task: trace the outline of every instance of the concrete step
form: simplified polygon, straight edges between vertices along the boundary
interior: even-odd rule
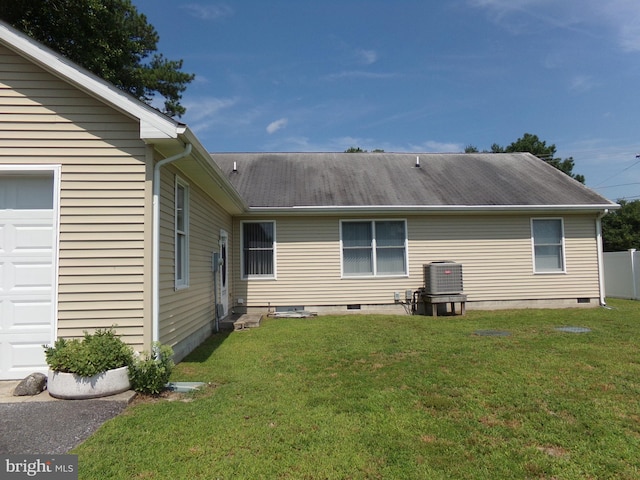
[[[232,316],[228,319],[220,324],[222,330],[232,330],[236,331],[259,327],[262,318],[262,314],[239,314]]]

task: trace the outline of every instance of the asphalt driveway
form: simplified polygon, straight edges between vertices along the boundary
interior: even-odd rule
[[[10,403],[0,404],[0,454],[64,454],[85,440],[106,421],[116,416],[124,410],[126,403],[119,401],[97,400],[64,400],[66,401]]]
[[[131,391],[101,399],[79,400],[59,400],[51,398],[46,391],[33,397],[11,397],[14,383],[0,381],[0,445],[0,454],[64,454],[87,439],[105,422],[121,413],[129,403],[135,394]]]

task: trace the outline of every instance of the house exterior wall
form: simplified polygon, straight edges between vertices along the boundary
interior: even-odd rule
[[[598,305],[599,291],[595,216],[564,215],[566,273],[534,274],[531,232],[531,215],[431,215],[427,216],[380,216],[407,220],[409,272],[407,276],[383,278],[341,278],[340,221],[350,217],[300,216],[263,217],[276,222],[277,278],[243,280],[241,276],[239,247],[234,252],[233,299],[237,309],[245,308],[265,311],[269,308],[299,306],[320,311],[346,311],[346,305],[361,305],[361,310],[390,308],[403,312],[403,307],[394,303],[395,291],[404,301],[406,289],[414,291],[423,285],[423,264],[441,260],[451,260],[463,264],[464,290],[468,297],[468,306],[472,308],[499,308],[528,305],[581,306],[576,299],[589,299],[591,306]],[[241,238],[240,218],[234,221],[234,237]],[[250,221],[259,221],[259,217],[251,217]],[[375,219],[361,216],[352,218]]]
[[[212,270],[212,253],[219,251],[220,232],[224,230],[229,233],[229,248],[233,248],[231,232],[232,224],[231,216],[216,203],[210,194],[206,193],[179,170],[179,161],[177,167],[171,164],[161,170],[161,193],[160,208],[161,212],[160,241],[160,341],[173,347],[177,362],[210,335],[214,325],[214,278]],[[175,282],[175,205],[174,198],[176,174],[188,184],[189,198],[189,279],[187,287],[176,289]],[[220,298],[220,284],[216,282],[217,298]]]
[[[146,256],[145,237],[149,232],[144,220],[150,211],[150,185],[146,160],[148,148],[139,138],[139,124],[53,76],[4,47],[0,46],[0,164],[61,164],[57,335],[63,337],[81,336],[84,329],[105,328],[117,323],[117,331],[134,347],[139,348],[147,342],[144,322],[149,313],[150,278],[145,269]]]

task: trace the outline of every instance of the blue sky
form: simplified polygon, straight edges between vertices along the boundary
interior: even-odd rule
[[[182,118],[211,152],[300,151],[343,151],[351,146],[395,152],[460,152],[469,144],[488,150],[493,143],[507,145],[528,132],[556,145],[558,156],[575,158],[575,172],[586,176],[586,184],[610,199],[640,199],[640,106],[640,2],[636,0],[422,0],[227,1],[132,0],[134,4],[156,28],[160,36],[159,51],[171,59],[184,59],[184,71],[197,74],[182,98],[188,113]]]

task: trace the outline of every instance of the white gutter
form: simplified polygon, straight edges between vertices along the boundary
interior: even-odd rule
[[[153,217],[152,221],[153,225],[152,240],[152,337],[153,342],[159,341],[159,264],[160,212],[160,168],[164,166],[187,156],[192,152],[192,143],[187,143],[183,151],[177,154],[159,161],[155,164],[153,174]]]
[[[608,213],[608,209],[601,211],[596,218],[596,228],[597,250],[598,276],[599,285],[600,301],[600,306],[606,306],[605,293],[604,274],[603,251],[602,229],[601,220],[604,215]]]
[[[609,204],[577,205],[373,205],[351,206],[305,206],[265,207],[253,206],[248,209],[248,213],[261,214],[298,214],[307,213],[324,214],[357,213],[379,213],[384,212],[413,213],[444,213],[466,213],[493,212],[516,213],[551,212],[601,212],[619,208],[618,204]]]

